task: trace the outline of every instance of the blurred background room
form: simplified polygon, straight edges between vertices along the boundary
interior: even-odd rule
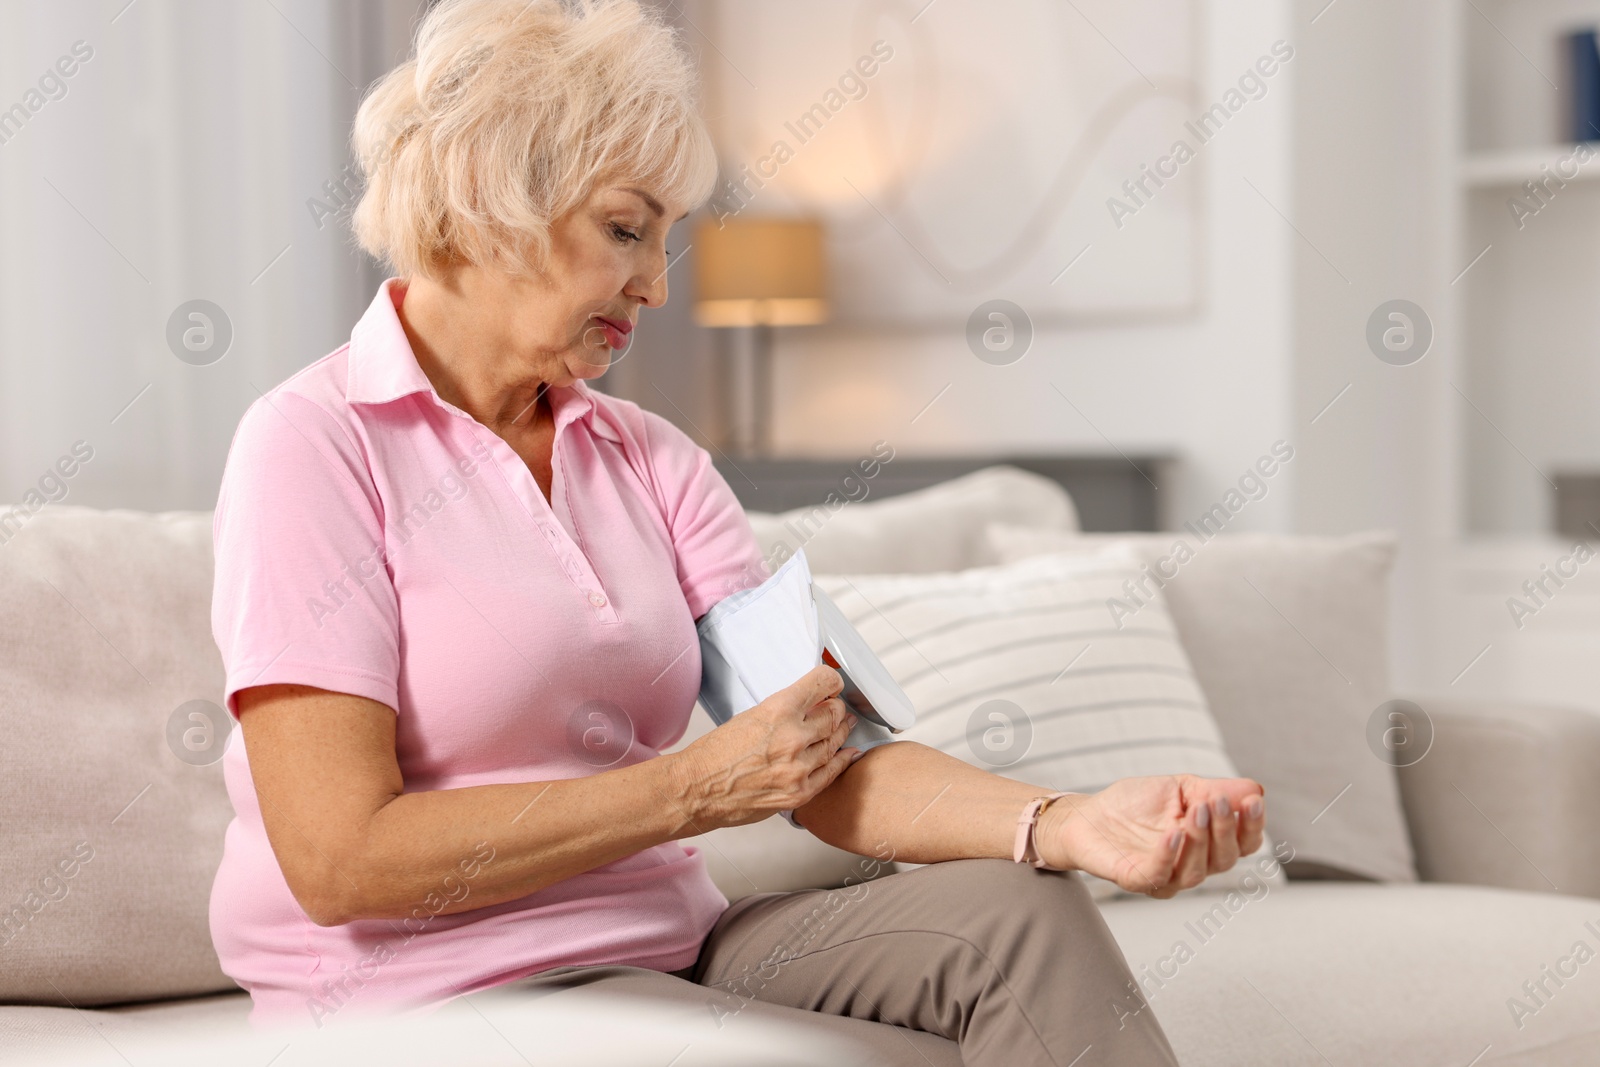
[[[705,106],[724,158],[724,185],[697,217],[680,224],[668,307],[645,315],[635,343],[600,386],[659,412],[716,450],[736,491],[753,488],[729,466],[741,455],[801,478],[799,459],[847,464],[882,440],[901,458],[1071,460],[1091,523],[1176,529],[1207,511],[1278,440],[1295,455],[1228,528],[1320,534],[1389,527],[1400,534],[1392,641],[1397,684],[1600,704],[1600,601],[1586,572],[1539,605],[1522,588],[1588,537],[1600,513],[1596,285],[1600,169],[1575,156],[1571,34],[1600,20],[1600,7],[1577,0],[1051,3],[746,2],[686,0],[664,6],[702,61]],[[354,247],[346,223],[361,184],[346,138],[362,89],[406,54],[419,5],[409,0],[74,0],[12,7],[0,59],[0,477],[16,504],[77,441],[94,456],[47,496],[83,505],[161,510],[211,507],[233,426],[257,395],[343,342],[383,274]],[[710,219],[716,235],[770,218],[801,222],[814,238],[815,276],[770,280],[818,298],[796,325],[750,326],[760,312],[696,315],[697,224]],[[1399,358],[1374,356],[1369,327],[1397,299],[1415,310],[1415,346]],[[172,350],[197,299],[220,308],[223,339],[184,359]],[[993,300],[1017,309],[1007,352],[982,349]],[[764,255],[793,266],[794,255],[746,243],[720,277],[749,279]]]
[[[1156,534],[1146,546],[1252,533],[1304,540],[1389,531],[1399,548],[1373,588],[1389,603],[1352,625],[1321,591],[1340,582],[1278,561],[1275,580],[1227,602],[1309,661],[1295,684],[1349,704],[1340,726],[1360,772],[1334,771],[1292,829],[1267,828],[1306,847],[1300,878],[1474,882],[1530,893],[1600,896],[1600,848],[1569,849],[1600,812],[1600,417],[1600,0],[653,0],[695,56],[722,174],[712,199],[673,229],[667,305],[643,312],[631,344],[593,386],[664,416],[707,450],[766,538],[786,528],[772,515],[846,496],[850,512],[1001,463],[1064,487],[1082,532]],[[363,182],[348,136],[365,89],[407,56],[426,0],[13,0],[0,20],[0,556],[21,546],[38,515],[74,507],[191,513],[200,558],[235,426],[263,393],[343,344],[387,274],[354,244],[349,221]],[[1440,712],[1440,734],[1479,740],[1429,763],[1427,791],[1377,770],[1395,864],[1341,866],[1312,846],[1361,794],[1338,789],[1376,767],[1391,694],[1479,702],[1492,713]],[[1580,934],[1563,912],[1528,957],[1482,950],[1500,969],[1451,1002],[1499,1025],[1518,982]],[[1521,927],[1466,914],[1419,950],[1438,971],[1405,980],[1405,992],[1444,990],[1457,932],[1534,943]],[[59,579],[61,598],[110,645],[137,614]],[[1238,693],[1275,668],[1266,646],[1216,639]],[[1259,748],[1316,748],[1316,702],[1276,719],[1289,741]],[[1241,773],[1257,777],[1247,720],[1218,714]],[[914,570],[937,521],[880,548]],[[1363,678],[1323,636],[1371,641],[1377,650]],[[1362,920],[1373,945],[1393,944],[1409,924]],[[23,798],[7,823],[44,826],[43,808]],[[161,773],[188,773],[147,730]],[[152,723],[197,692],[152,698]],[[214,780],[208,835],[230,815]],[[1597,1038],[1573,994],[1559,1008]],[[1266,801],[1280,819],[1295,772]],[[192,859],[198,888],[216,849]],[[1190,647],[1209,699],[1216,680]]]

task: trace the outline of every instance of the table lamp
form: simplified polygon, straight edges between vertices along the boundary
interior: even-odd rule
[[[817,324],[826,320],[828,312],[823,228],[821,222],[807,218],[704,219],[695,230],[695,318],[700,325],[715,328],[746,327],[752,329],[751,372],[747,378],[749,407],[752,414],[749,435],[735,435],[735,450],[748,454],[771,453],[772,392],[771,359],[774,327]]]

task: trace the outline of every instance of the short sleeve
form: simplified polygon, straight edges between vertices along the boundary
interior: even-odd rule
[[[379,499],[363,455],[351,433],[311,399],[282,391],[264,396],[247,410],[236,432],[225,467],[214,517],[215,570],[211,626],[225,666],[225,704],[237,720],[236,692],[258,684],[295,683],[367,697],[396,709],[399,668],[398,604],[387,563]]]
[[[664,418],[647,411],[643,413],[650,457],[676,556],[680,586],[694,618],[699,618],[714,604],[734,592],[761,584],[769,575],[749,520],[728,484],[711,462],[710,455]]]

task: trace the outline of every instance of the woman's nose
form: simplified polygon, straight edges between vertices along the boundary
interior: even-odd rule
[[[665,303],[668,295],[667,272],[669,264],[663,256],[658,268],[651,274],[641,274],[634,279],[625,294],[640,300],[646,307],[657,308]]]

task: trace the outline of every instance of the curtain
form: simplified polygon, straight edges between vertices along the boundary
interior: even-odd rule
[[[420,0],[55,0],[11,6],[0,42],[0,510],[33,501],[158,510],[211,508],[234,427],[247,406],[274,385],[343,343],[383,275],[349,239],[348,210],[359,187],[348,146],[350,123],[366,86],[407,54]]]

